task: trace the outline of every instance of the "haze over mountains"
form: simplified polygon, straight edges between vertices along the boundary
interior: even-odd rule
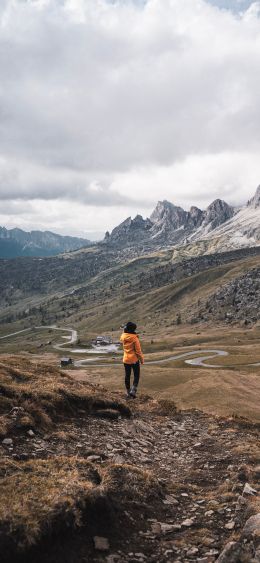
[[[20,256],[50,256],[65,252],[67,252],[81,248],[90,245],[90,241],[86,239],[68,236],[63,236],[47,231],[36,231],[26,232],[18,228],[11,229],[9,230],[4,227],[0,227],[0,258],[12,258]]]

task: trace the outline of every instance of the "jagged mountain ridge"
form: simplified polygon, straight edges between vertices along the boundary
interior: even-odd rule
[[[159,201],[150,218],[145,219],[139,214],[133,219],[129,217],[109,233],[106,233],[104,241],[107,244],[130,247],[144,245],[150,248],[178,245],[208,239],[216,238],[216,246],[223,246],[222,235],[225,234],[226,248],[237,248],[241,246],[251,246],[259,244],[260,238],[260,185],[253,198],[250,199],[245,207],[236,209],[221,199],[215,199],[204,211],[194,206],[187,211],[166,200]]]
[[[75,237],[58,235],[49,231],[35,231],[27,232],[18,228],[14,228],[9,230],[4,227],[0,227],[0,258],[11,258],[21,256],[50,256],[78,249],[92,244],[89,240],[81,238]]]
[[[260,244],[260,186],[258,186],[255,195],[248,201],[247,205],[243,207],[229,219],[221,224],[210,233],[207,238],[210,239],[215,238],[222,249],[226,250],[231,248],[235,248],[247,246],[256,246]]]
[[[260,185],[259,185],[254,196],[248,202],[247,206],[256,209],[260,207]]]

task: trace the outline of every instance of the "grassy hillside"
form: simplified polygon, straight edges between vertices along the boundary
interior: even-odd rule
[[[172,399],[181,408],[198,408],[208,413],[229,416],[233,415],[245,417],[259,422],[260,367],[249,365],[255,363],[260,363],[260,326],[241,328],[221,325],[217,328],[204,327],[202,323],[193,327],[178,325],[163,327],[155,327],[147,323],[140,336],[145,356],[145,364],[142,368],[140,391],[161,399]],[[34,364],[42,366],[43,362],[56,368],[63,353],[53,349],[52,344],[62,341],[62,334],[51,330],[30,331],[5,341],[4,348],[11,355],[20,350],[27,354],[24,358],[33,358]],[[93,367],[86,365],[80,368],[74,368],[68,372],[74,379],[84,382],[104,385],[119,393],[122,399],[124,395],[124,378],[121,353],[113,358],[113,353],[107,359],[102,357],[100,363],[106,363],[105,367]],[[224,357],[217,357],[205,363],[217,365],[217,368],[194,366],[185,363],[184,359],[157,364],[149,364],[150,361],[198,351],[195,356],[203,355],[203,350],[225,350],[229,354]],[[35,378],[32,389],[36,393],[44,393],[52,383],[51,377],[45,380],[42,374],[43,386],[39,387]],[[94,334],[82,328],[79,332],[80,346],[85,345]],[[71,354],[75,360],[88,357],[93,359],[93,355],[75,353]],[[18,359],[15,367],[26,375],[28,370]],[[112,332],[115,339],[119,338],[120,330]],[[60,394],[62,382],[67,383],[59,377],[58,382]],[[21,378],[19,389],[23,391],[24,385]],[[62,399],[57,394],[57,401]]]
[[[260,325],[250,329],[233,328],[229,326],[209,329],[200,325],[195,328],[179,326],[153,329],[150,325],[146,327],[146,332],[140,336],[145,356],[145,363],[141,370],[140,391],[150,394],[158,399],[172,399],[180,409],[198,408],[207,413],[228,416],[241,416],[260,422],[259,402],[260,388],[260,367],[250,366],[251,363],[260,363]],[[105,385],[109,384],[110,389],[123,392],[124,386],[124,371],[122,365],[110,365],[102,368],[98,367],[91,367],[87,366],[78,370],[73,370],[69,372],[79,381],[93,382]],[[185,363],[183,359],[157,364],[148,364],[149,360],[200,350],[202,355],[204,349],[223,350],[229,353],[227,357],[216,357],[207,363],[217,365],[217,368],[194,366]]]
[[[106,274],[101,274],[93,280],[84,288],[69,297],[49,301],[46,310],[46,321],[61,323],[63,319],[82,330],[92,331],[110,331],[117,328],[129,318],[135,319],[138,324],[144,329],[148,324],[157,327],[166,327],[176,324],[177,315],[180,315],[182,323],[191,322],[199,316],[201,310],[211,295],[215,294],[218,289],[249,270],[260,264],[260,258],[255,257],[208,269],[193,275],[187,275],[177,282],[163,284],[162,287],[145,287],[141,289],[136,278],[137,264],[122,266]]]
[[[197,322],[205,317],[207,301],[222,287],[260,265],[260,248],[196,258],[179,263],[173,261],[173,253],[169,251],[137,258],[126,263],[121,261],[119,256],[105,254],[99,250],[99,255],[93,250],[75,253],[69,257],[51,259],[59,265],[56,270],[52,261],[37,263],[35,275],[30,272],[35,284],[39,283],[39,287],[35,291],[26,286],[26,273],[29,266],[26,260],[25,271],[16,280],[16,287],[12,286],[13,272],[5,273],[6,293],[12,291],[12,297],[2,296],[2,306],[0,310],[0,321],[3,331],[8,331],[10,327],[19,329],[42,324],[57,324],[71,326],[91,332],[116,329],[128,318],[135,318],[143,327],[148,324],[165,327],[174,324],[178,315],[178,322]],[[225,309],[222,310],[210,320],[225,320]],[[6,264],[7,271],[10,264]]]

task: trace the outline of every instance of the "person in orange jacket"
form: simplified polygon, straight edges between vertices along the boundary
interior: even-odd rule
[[[139,381],[140,375],[140,361],[142,365],[144,362],[144,358],[138,336],[135,331],[136,331],[137,325],[129,321],[124,327],[124,331],[121,336],[120,339],[123,345],[123,349],[124,353],[123,360],[125,371],[125,385],[127,393],[127,399],[131,398],[135,398]],[[134,381],[131,388],[130,382],[131,372],[133,369]]]

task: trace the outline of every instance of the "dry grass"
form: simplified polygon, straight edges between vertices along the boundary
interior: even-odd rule
[[[254,372],[248,369],[242,368],[238,370],[224,369],[214,369],[188,366],[175,364],[171,365],[151,365],[145,364],[141,368],[141,375],[139,388],[140,392],[152,396],[158,400],[169,400],[174,402],[178,409],[186,409],[195,408],[207,413],[222,416],[234,416],[243,417],[255,422],[260,422],[259,400],[260,384],[259,368]],[[82,381],[91,381],[103,385],[108,383],[111,390],[124,392],[124,379],[123,366],[108,366],[104,368],[86,368],[74,373],[73,377]]]
[[[94,534],[96,528],[109,525],[111,515],[113,511],[112,524],[127,505],[131,501],[146,502],[153,496],[159,493],[159,486],[150,473],[128,465],[102,464],[94,465],[83,458],[71,457],[50,457],[46,459],[33,459],[29,461],[15,461],[4,455],[0,463],[0,551],[5,560],[14,560],[19,551],[26,550],[42,541],[50,534],[58,534],[69,527],[74,528],[86,525],[86,533]],[[117,400],[116,396],[94,385],[78,382],[56,368],[40,364],[36,365],[21,356],[11,357],[1,357],[0,372],[0,433],[4,436],[30,428],[49,433],[66,442],[73,434],[69,424],[77,413],[97,416],[101,414],[130,416],[131,412],[127,405]],[[61,421],[67,422],[66,427],[55,424]]]
[[[260,332],[259,326],[253,329],[243,330],[231,327],[214,328],[197,327],[191,330],[183,326],[165,329],[166,351],[164,346],[163,331],[158,329],[156,333],[150,328],[141,339],[145,353],[145,361],[166,357],[196,350],[211,349],[225,350],[230,354],[224,358],[216,357],[206,363],[218,364],[220,368],[210,368],[191,366],[180,360],[155,365],[146,363],[141,368],[140,391],[161,400],[173,400],[179,409],[185,409],[196,408],[208,413],[223,416],[236,416],[243,417],[255,422],[260,422],[259,400],[260,388],[260,367],[246,367],[245,362],[254,363],[260,360],[259,352]],[[110,365],[104,368],[93,367],[87,366],[71,373],[72,377],[79,381],[89,381],[104,385],[109,384],[111,390],[124,392],[124,373],[123,366]],[[149,344],[153,338],[154,344]],[[154,345],[156,350],[151,352]]]
[[[121,415],[130,417],[131,413],[129,408],[122,402],[118,401],[116,397],[108,393],[104,394],[98,387],[87,383],[79,383],[72,379],[69,375],[65,374],[55,367],[47,366],[43,363],[36,365],[25,358],[20,356],[11,357],[7,356],[1,358],[0,369],[0,435],[4,436],[7,432],[23,430],[30,428],[37,429],[46,429],[51,427],[56,421],[65,416],[72,416],[80,409],[87,414],[101,415],[107,412],[112,413],[116,416]]]
[[[165,416],[172,416],[176,415],[177,411],[177,408],[175,403],[174,402],[174,401],[166,399],[159,399],[158,402],[160,415],[161,414]]]
[[[146,501],[153,495],[158,495],[160,491],[157,482],[149,473],[127,465],[108,465],[97,468],[85,460],[74,457],[62,457],[45,460],[34,460],[18,464],[5,460],[0,463],[0,472],[3,476],[0,485],[0,549],[2,554],[8,552],[10,556],[18,551],[23,550],[37,543],[47,535],[60,532],[65,527],[76,527],[85,526],[90,522],[100,524],[104,519],[109,520],[111,512],[119,501],[120,505],[124,504],[124,499],[130,500],[135,499]]]
[[[250,441],[246,443],[241,443],[237,445],[237,446],[233,448],[232,452],[237,455],[244,455],[250,463],[256,464],[256,465],[260,463],[260,443],[256,440],[254,444]]]
[[[252,516],[260,513],[260,502],[259,498],[255,497],[254,497],[250,499],[250,502],[245,512],[244,519],[245,521]]]
[[[0,418],[0,438],[5,436],[7,432],[7,425],[5,420],[3,416],[1,417]]]

